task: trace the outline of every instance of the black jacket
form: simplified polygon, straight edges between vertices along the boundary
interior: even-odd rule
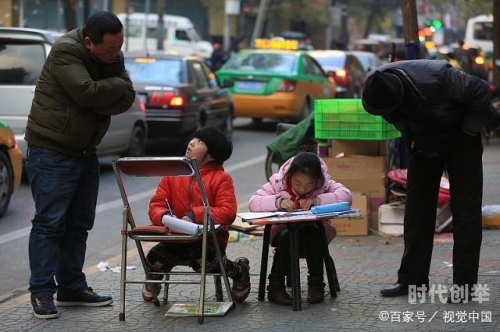
[[[491,93],[489,85],[484,81],[477,77],[453,68],[446,61],[430,60],[410,60],[386,64],[378,67],[368,74],[367,78],[373,74],[374,70],[388,72],[397,75],[403,83],[404,89],[404,101],[392,114],[382,116],[387,121],[395,125],[400,131],[405,132],[411,136],[418,136],[436,132],[446,131],[452,124],[460,121],[464,130],[471,134],[479,134],[488,123],[495,112],[491,104]],[[365,109],[370,112],[369,106],[364,104]]]

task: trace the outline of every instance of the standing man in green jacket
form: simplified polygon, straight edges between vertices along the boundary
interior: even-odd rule
[[[111,296],[100,296],[88,286],[83,271],[88,233],[93,228],[98,192],[100,171],[96,148],[109,127],[110,117],[128,111],[135,99],[135,91],[125,67],[121,49],[124,37],[122,23],[113,13],[102,11],[90,17],[83,28],[74,29],[60,37],[53,46],[38,80],[26,130],[25,139],[28,143],[26,167],[36,208],[29,240],[30,282],[31,301],[35,317],[44,319],[55,318],[59,315],[53,299],[57,291],[57,306],[103,306],[112,304]]]

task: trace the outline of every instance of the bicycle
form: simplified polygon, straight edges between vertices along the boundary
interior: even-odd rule
[[[317,153],[317,146],[319,141],[314,138],[314,113],[311,113],[303,120],[296,124],[282,123],[277,123],[276,131],[277,137],[270,143],[266,146],[268,151],[265,162],[265,175],[268,180],[275,172],[277,172],[283,163],[290,158],[300,152],[310,152]]]

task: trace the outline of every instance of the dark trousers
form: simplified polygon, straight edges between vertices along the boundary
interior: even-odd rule
[[[30,146],[27,151],[26,168],[36,209],[32,224],[29,241],[29,257],[31,274],[29,282],[29,289],[32,295],[37,296],[59,294],[75,294],[89,287],[83,272],[88,234],[94,225],[95,213],[99,184],[99,162],[96,154],[86,157],[77,157],[65,155],[46,148]]]
[[[322,234],[316,224],[306,224],[299,229],[299,252],[301,256],[305,254],[309,275],[323,275],[323,243]],[[278,234],[272,244],[276,247],[275,249],[273,261],[270,274],[278,276],[287,276],[291,268],[290,261],[290,235],[287,229],[285,229]]]
[[[159,243],[150,250],[146,258],[149,270],[156,272],[170,272],[176,265],[185,265],[190,266],[196,273],[201,271],[202,246],[201,241],[194,243]],[[243,276],[243,272],[241,266],[230,260],[226,256],[225,252],[221,248],[221,253],[227,276],[233,279],[238,279]],[[215,273],[220,272],[220,268],[216,253],[216,248],[212,245],[208,244],[206,249],[207,253],[206,270],[207,273]],[[154,276],[153,278],[161,279],[163,276]]]
[[[459,285],[473,285],[477,283],[482,234],[481,213],[483,182],[482,157],[483,148],[480,136],[472,136],[465,134],[461,128],[456,128],[449,134],[449,155],[439,159],[427,159],[410,149],[409,154],[408,177],[406,205],[404,224],[404,241],[405,247],[398,275],[398,282],[406,284],[417,285],[428,284],[434,236],[438,193],[440,185],[440,179],[446,167],[448,173],[450,185],[450,203],[453,220],[453,283]]]

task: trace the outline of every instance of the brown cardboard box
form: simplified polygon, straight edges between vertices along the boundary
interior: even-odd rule
[[[334,180],[341,183],[347,187],[353,192],[360,192],[365,193],[368,197],[369,205],[371,213],[371,218],[368,218],[370,224],[370,228],[378,230],[378,207],[382,204],[386,202],[386,163],[385,165],[386,158],[383,156],[367,156],[355,155],[338,158],[323,158],[328,167],[329,173]]]
[[[386,156],[374,156],[352,155],[339,158],[325,157],[322,158],[328,167],[329,173],[334,179],[341,178],[364,178],[376,176],[386,176]]]
[[[330,156],[335,157],[340,154],[344,154],[346,156],[356,155],[371,156],[387,156],[387,140],[374,141],[358,140],[332,140],[331,143]]]
[[[351,218],[347,218],[331,219],[330,223],[335,226],[338,236],[364,236],[368,235],[368,221],[370,213],[369,212],[368,200],[366,194],[357,193],[353,193],[352,208],[361,210],[362,219]]]

